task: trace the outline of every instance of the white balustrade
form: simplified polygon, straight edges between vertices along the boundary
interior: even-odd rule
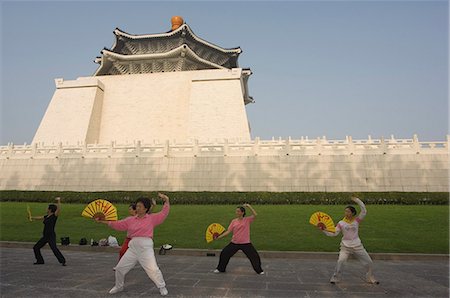
[[[250,142],[239,142],[230,140],[214,143],[200,143],[196,140],[189,143],[179,143],[167,141],[163,143],[156,141],[149,143],[143,143],[139,141],[129,144],[117,144],[112,141],[109,145],[99,144],[88,144],[66,145],[60,143],[56,145],[48,145],[40,143],[29,145],[15,145],[10,143],[6,146],[0,146],[0,159],[49,158],[80,158],[125,157],[181,157],[236,156],[271,156],[292,155],[296,156],[307,155],[349,155],[382,154],[448,154],[450,139],[447,135],[446,141],[430,142],[420,142],[416,134],[412,139],[396,139],[392,137],[388,139],[373,139],[370,135],[368,139],[356,140],[349,136],[344,140],[328,140],[324,137],[315,139],[302,138],[297,140],[289,138],[284,140],[283,139],[261,140],[257,138]]]

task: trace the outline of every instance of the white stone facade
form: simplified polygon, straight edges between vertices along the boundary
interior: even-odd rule
[[[246,73],[241,69],[216,69],[179,72],[100,76],[94,77],[83,77],[72,81],[56,80],[56,90],[43,119],[32,142],[48,145],[61,143],[71,145],[79,143],[97,144],[141,142],[148,143],[158,140],[162,142],[166,140],[181,142],[196,140],[203,142],[218,140],[250,141],[250,132],[244,104]]]
[[[284,140],[237,142],[176,144],[167,142],[147,144],[139,142],[126,145],[71,145],[41,146],[37,144],[18,146],[11,145],[0,147],[0,190],[103,191],[122,190],[139,191],[220,191],[323,192],[368,192],[372,191],[449,192],[449,141],[443,142],[419,142],[417,138],[401,140],[390,139],[378,140],[371,139],[354,141],[349,137],[344,141],[312,140]]]

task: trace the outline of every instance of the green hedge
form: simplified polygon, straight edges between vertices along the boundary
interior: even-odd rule
[[[363,199],[366,204],[393,204],[416,205],[422,204],[433,205],[448,205],[449,201],[449,194],[445,192],[364,192],[360,193],[326,192],[165,192],[171,199],[171,203],[176,204],[229,204],[233,205],[245,203],[258,204],[325,204],[327,205],[351,203],[350,199],[351,195],[355,195]],[[50,202],[56,197],[61,197],[65,203],[87,203],[98,198],[106,199],[112,202],[121,203],[131,202],[141,196],[156,197],[156,192],[123,191],[95,192],[22,191],[0,191],[0,201],[35,202]]]

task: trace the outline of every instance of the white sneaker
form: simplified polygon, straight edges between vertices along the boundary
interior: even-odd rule
[[[370,277],[366,277],[366,281],[369,283],[374,284],[379,284],[379,281],[376,280],[374,276],[368,276]]]
[[[213,273],[219,273],[221,272],[217,269],[213,270]]]
[[[265,275],[265,272],[263,271],[259,273],[261,275]]]
[[[159,288],[161,296],[164,296],[168,295],[168,289],[167,291],[166,287],[161,287],[163,288]]]
[[[334,284],[339,282],[339,279],[334,275],[333,275],[330,280],[330,283]]]
[[[109,291],[109,294],[113,294],[123,291],[123,287],[120,288],[115,286]]]

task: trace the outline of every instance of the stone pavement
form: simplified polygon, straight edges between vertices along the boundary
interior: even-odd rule
[[[266,275],[257,275],[246,258],[236,257],[231,259],[227,273],[221,274],[211,273],[218,261],[218,257],[169,255],[157,256],[158,262],[165,278],[169,292],[168,297],[449,297],[449,267],[448,260],[423,260],[417,261],[375,260],[375,273],[381,284],[371,285],[364,282],[362,266],[355,260],[350,260],[346,266],[342,283],[333,286],[328,282],[334,268],[336,260],[326,259],[299,259],[263,258],[262,262]],[[32,249],[0,247],[1,257],[0,279],[1,283],[1,297],[160,297],[159,292],[140,266],[136,266],[126,277],[125,291],[109,296],[108,291],[114,284],[114,273],[112,269],[116,263],[118,257],[116,253],[63,250],[68,266],[64,267],[60,265],[49,249],[42,250],[46,265],[33,265],[34,257]]]

